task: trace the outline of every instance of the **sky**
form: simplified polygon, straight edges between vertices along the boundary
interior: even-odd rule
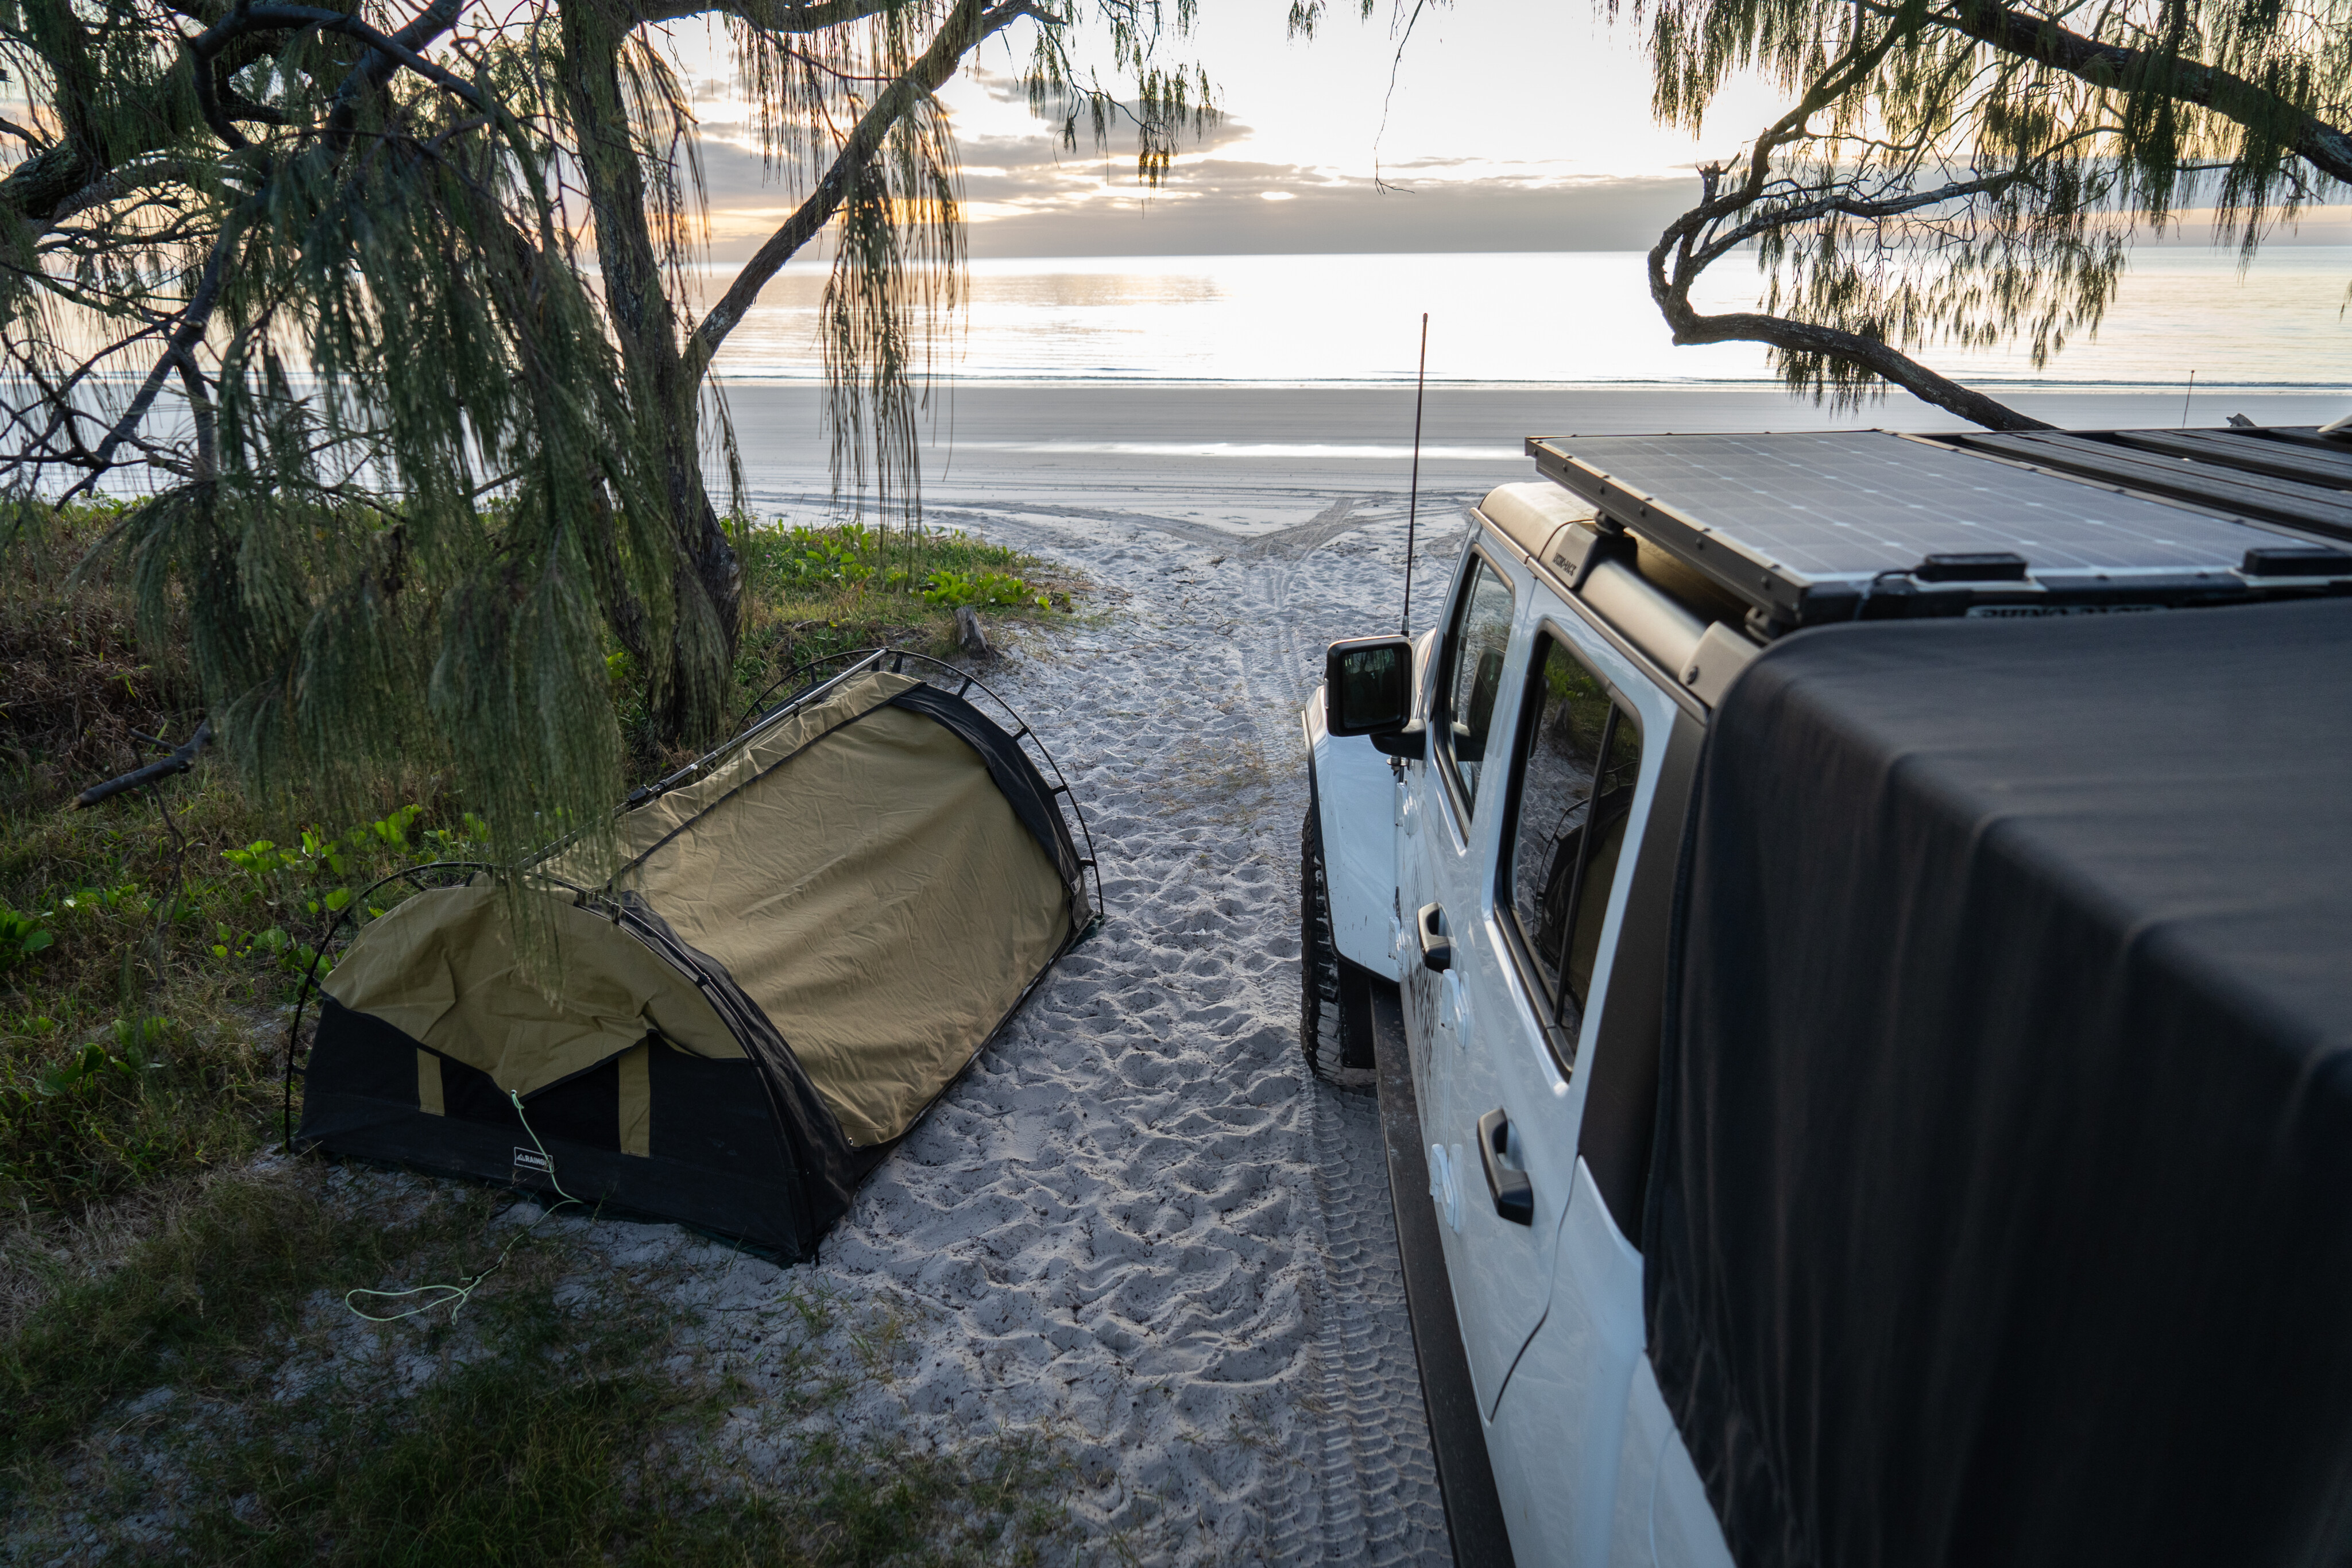
[[[1697,133],[1655,122],[1639,23],[1605,20],[1603,0],[1427,0],[1401,49],[1399,0],[1374,0],[1376,15],[1360,22],[1352,0],[1334,0],[1312,41],[1288,36],[1288,0],[1202,0],[1192,36],[1163,39],[1162,59],[1205,68],[1224,118],[1181,152],[1167,182],[1156,190],[1138,183],[1129,145],[1066,152],[1024,102],[1018,78],[1035,24],[1020,21],[991,41],[943,90],[962,156],[971,254],[982,257],[1644,250],[1696,198],[1696,163],[1729,156],[1785,106],[1785,95],[1767,81],[1735,80]],[[715,32],[688,22],[671,31],[690,78],[706,85],[698,107],[712,224],[708,260],[722,265],[745,259],[794,207],[799,191],[766,181]],[[2275,243],[2352,244],[2352,206],[2314,214]],[[2182,237],[2202,246],[2210,232],[2192,220]],[[1080,25],[1078,53],[1101,35]]]
[[[1695,162],[1728,152],[1780,109],[1777,92],[1748,83],[1728,95],[1704,138],[1656,126],[1648,109],[1648,74],[1630,25],[1611,28],[1577,0],[1474,0],[1459,8],[1427,7],[1401,55],[1392,18],[1384,11],[1364,23],[1340,0],[1310,42],[1288,37],[1283,0],[1203,0],[1198,30],[1163,48],[1170,61],[1196,60],[1207,70],[1225,119],[1181,152],[1169,181],[1155,192],[1137,183],[1131,153],[1063,151],[1020,97],[1024,23],[992,43],[944,91],[962,152],[973,254],[984,256],[1645,248],[1696,194]],[[746,132],[729,104],[703,105],[717,261],[745,256],[790,208],[786,191],[761,185]]]
[[[1163,48],[1171,62],[1197,61],[1208,71],[1225,120],[1181,153],[1169,180],[1156,192],[1137,183],[1131,152],[1064,152],[1022,99],[1018,81],[1029,23],[1000,35],[944,91],[963,157],[971,253],[979,257],[1394,252],[1644,250],[1696,197],[1696,163],[1728,156],[1786,106],[1783,94],[1768,81],[1737,80],[1718,99],[1699,134],[1655,122],[1638,25],[1607,22],[1591,0],[1475,0],[1425,7],[1401,51],[1395,15],[1384,8],[1360,23],[1349,0],[1337,0],[1311,42],[1288,37],[1285,0],[1202,0],[1199,28]],[[716,99],[702,104],[713,221],[711,260],[740,260],[791,211],[792,193],[762,183],[740,107]],[[2352,242],[2352,221],[2341,211],[2309,218],[2290,242]]]

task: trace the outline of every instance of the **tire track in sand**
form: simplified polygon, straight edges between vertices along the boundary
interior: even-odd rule
[[[1093,508],[958,507],[968,527],[1085,570],[1116,610],[1054,632],[1045,657],[1013,649],[988,675],[1048,740],[1090,817],[1102,861],[1109,915],[861,1190],[814,1262],[782,1271],[739,1258],[689,1264],[703,1299],[728,1312],[728,1364],[752,1390],[729,1428],[753,1475],[787,1469],[808,1433],[795,1426],[792,1378],[811,1356],[871,1356],[874,1336],[811,1329],[784,1297],[827,1297],[886,1317],[889,1374],[828,1419],[923,1449],[1035,1432],[1077,1462],[1067,1506],[1090,1558],[1158,1563],[1442,1563],[1450,1556],[1404,1308],[1373,1103],[1309,1079],[1297,1048],[1297,833],[1306,798],[1298,715],[1328,639],[1391,624],[1403,528],[1398,497],[1360,496],[1351,508],[1287,494],[1266,497],[1263,550],[1177,536]]]

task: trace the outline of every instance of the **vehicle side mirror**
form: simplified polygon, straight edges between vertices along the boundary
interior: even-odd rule
[[[1327,729],[1335,737],[1394,733],[1404,728],[1412,717],[1413,646],[1405,637],[1393,636],[1356,639],[1331,643],[1328,651],[1325,692]]]

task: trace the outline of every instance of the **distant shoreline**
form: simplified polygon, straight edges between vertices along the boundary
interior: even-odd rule
[[[1428,315],[1427,371],[1433,382],[1465,387],[1771,387],[1777,379],[1766,348],[1751,341],[1678,346],[1657,311],[1642,253],[1599,251],[1337,254],[1023,259],[973,263],[926,350],[933,369],[980,383],[1119,384],[1133,382],[1376,388],[1411,382],[1420,357],[1423,313]],[[2046,358],[2037,365],[2032,311],[1998,346],[1924,345],[1921,359],[1964,383],[1996,388],[2172,389],[2196,379],[2239,391],[2352,386],[2352,319],[2342,312],[2352,247],[2316,246],[2267,252],[2242,272],[2234,252],[2188,250],[2141,256],[2092,330],[2063,308],[2042,324]],[[723,374],[791,381],[821,374],[824,274],[789,270],[773,280],[731,333],[718,365]],[[1703,313],[1755,309],[1765,280],[1746,262],[1715,268],[1692,301]]]
[[[1129,391],[1392,392],[1415,386],[1412,374],[1384,379],[1228,379],[1166,377],[1138,372],[1130,375],[934,376],[929,384],[936,389],[1097,389]],[[1765,378],[1712,378],[1559,381],[1430,378],[1425,382],[1430,392],[1490,392],[1514,393],[1727,392],[1787,398],[1784,383]],[[2119,395],[2179,398],[2187,382],[2029,380],[1967,377],[1964,383],[1973,389],[2004,396]],[[2352,380],[2293,382],[2273,381],[2221,382],[2200,375],[2195,384],[2196,395],[2352,396]],[[805,373],[719,374],[725,387],[822,387],[823,376],[814,371]]]

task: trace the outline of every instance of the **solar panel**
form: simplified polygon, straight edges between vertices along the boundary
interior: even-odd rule
[[[1970,447],[2053,466],[2093,479],[2134,486],[2244,515],[2290,524],[2337,538],[2352,538],[2352,496],[2328,486],[2177,455],[2158,455],[2084,435],[2041,432],[2026,434],[1970,434],[1956,439]]]
[[[1528,442],[1541,469],[1641,537],[1663,546],[1784,625],[1849,614],[1855,596],[1891,575],[1908,574],[1932,555],[2004,553],[2022,558],[2032,577],[2020,592],[2066,591],[2109,596],[2143,590],[2244,592],[2235,570],[2250,549],[2284,543],[2280,531],[1883,431],[1820,434],[1566,437]]]
[[[2247,472],[2298,480],[2339,489],[2352,489],[2352,450],[2315,450],[2286,441],[2269,439],[2265,434],[2201,431],[2119,430],[2113,438],[2123,445],[2215,464]]]

